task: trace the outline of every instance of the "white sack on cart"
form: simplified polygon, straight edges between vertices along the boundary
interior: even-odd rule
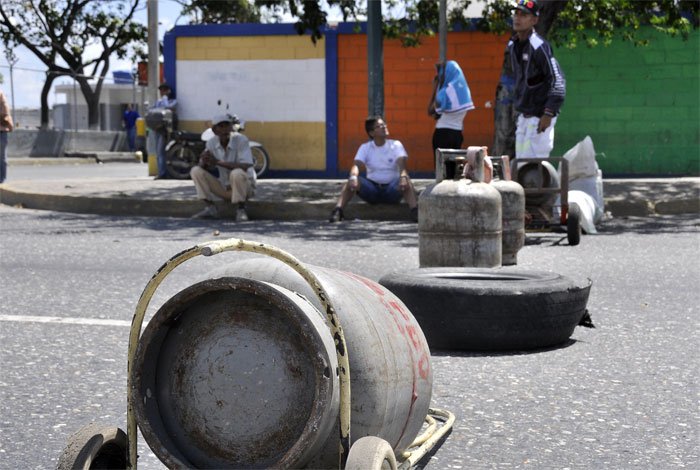
[[[565,153],[563,157],[569,162],[569,180],[574,180],[579,178],[592,177],[596,177],[599,169],[596,159],[596,155],[592,140],[590,136],[586,136],[583,140],[579,142]],[[560,164],[559,172],[561,180],[561,166]]]

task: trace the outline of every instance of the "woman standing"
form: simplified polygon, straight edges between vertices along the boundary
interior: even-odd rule
[[[5,96],[1,90],[0,93],[0,183],[5,181],[7,173],[7,155],[8,133],[14,130],[14,126],[9,107]]]
[[[460,149],[463,142],[463,120],[468,110],[475,109],[466,79],[460,67],[456,61],[451,61],[436,64],[437,73],[433,80],[433,89],[428,109],[428,114],[436,119],[436,125],[432,140],[433,155],[437,148]],[[449,168],[446,177],[451,177]]]

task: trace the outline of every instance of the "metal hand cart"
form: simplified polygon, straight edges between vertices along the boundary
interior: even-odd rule
[[[59,459],[57,469],[88,468],[114,468],[137,469],[137,424],[132,387],[132,370],[147,308],[157,288],[175,268],[186,261],[198,256],[211,256],[228,251],[241,251],[266,255],[279,260],[298,272],[312,288],[324,308],[331,332],[336,341],[339,376],[339,468],[360,470],[399,469],[411,468],[451,431],[455,418],[449,411],[429,407],[422,432],[401,455],[396,456],[390,445],[379,437],[369,436],[359,439],[350,445],[351,402],[349,361],[342,326],[328,294],[314,273],[291,255],[273,246],[237,239],[230,239],[196,245],[172,257],[157,270],[145,287],[136,307],[130,331],[127,364],[127,432],[115,427],[91,424],[82,428],[71,437]]]

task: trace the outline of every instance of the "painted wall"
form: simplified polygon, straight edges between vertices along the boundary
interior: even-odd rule
[[[272,157],[271,170],[311,170],[326,171],[325,52],[324,39],[314,45],[307,36],[299,36],[290,26],[267,28],[263,25],[253,25],[252,31],[230,25],[178,26],[171,34],[170,55],[174,60],[174,68],[166,61],[166,80],[174,84],[177,96],[180,128],[199,133],[209,126],[209,119],[218,112],[230,112],[246,122],[246,134],[250,139],[262,142]]]
[[[431,144],[435,121],[427,113],[436,63],[439,57],[439,46],[437,37],[425,39],[420,47],[410,48],[402,47],[399,40],[384,40],[384,47],[385,115],[391,136],[403,142],[409,156],[409,169],[427,176],[435,170]],[[464,145],[491,146],[493,141],[493,102],[507,38],[475,32],[453,32],[448,35],[448,59],[457,61],[465,73],[476,109],[468,113],[464,122]],[[349,170],[358,147],[368,138],[364,130],[364,120],[368,115],[367,80],[367,43],[365,34],[343,34],[338,39],[338,149],[340,168],[345,171]]]
[[[342,24],[324,31],[324,38],[314,45],[308,36],[298,36],[292,25],[217,25],[177,26],[164,39],[165,75],[177,93],[181,126],[194,132],[204,129],[220,101],[247,123],[246,132],[250,138],[262,142],[271,154],[271,177],[345,177],[359,145],[367,139],[363,126],[367,113],[367,47],[364,25]],[[650,47],[638,48],[618,42],[608,48],[555,49],[567,79],[567,98],[557,126],[554,155],[560,155],[589,134],[597,150],[607,156],[598,160],[605,175],[700,175],[699,59],[700,33],[695,32],[688,43],[648,30],[644,33],[652,39]],[[409,155],[409,169],[417,176],[430,177],[434,169],[431,142],[434,122],[426,113],[438,50],[438,38],[425,38],[418,48],[403,48],[397,40],[384,40],[385,115],[391,135],[403,142]],[[493,145],[493,102],[508,35],[498,36],[471,31],[451,32],[448,37],[448,58],[459,61],[468,79],[476,109],[467,114],[464,124],[465,145]]]
[[[597,152],[605,152],[606,158],[599,157],[598,162],[605,175],[700,175],[700,32],[694,31],[687,43],[647,28],[640,33],[651,40],[649,47],[638,47],[617,41],[608,47],[566,49],[558,48],[555,53],[563,68],[567,79],[567,97],[561,116],[557,124],[554,154],[560,155],[587,135],[591,136]]]

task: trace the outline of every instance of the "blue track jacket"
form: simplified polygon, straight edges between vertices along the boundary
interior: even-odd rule
[[[517,35],[513,36],[507,46],[509,51],[513,69],[515,73],[515,108],[519,113],[540,117],[548,110],[554,115],[558,114],[564,101],[566,90],[565,77],[558,63],[554,57],[549,43],[534,31],[525,44],[521,44]]]

